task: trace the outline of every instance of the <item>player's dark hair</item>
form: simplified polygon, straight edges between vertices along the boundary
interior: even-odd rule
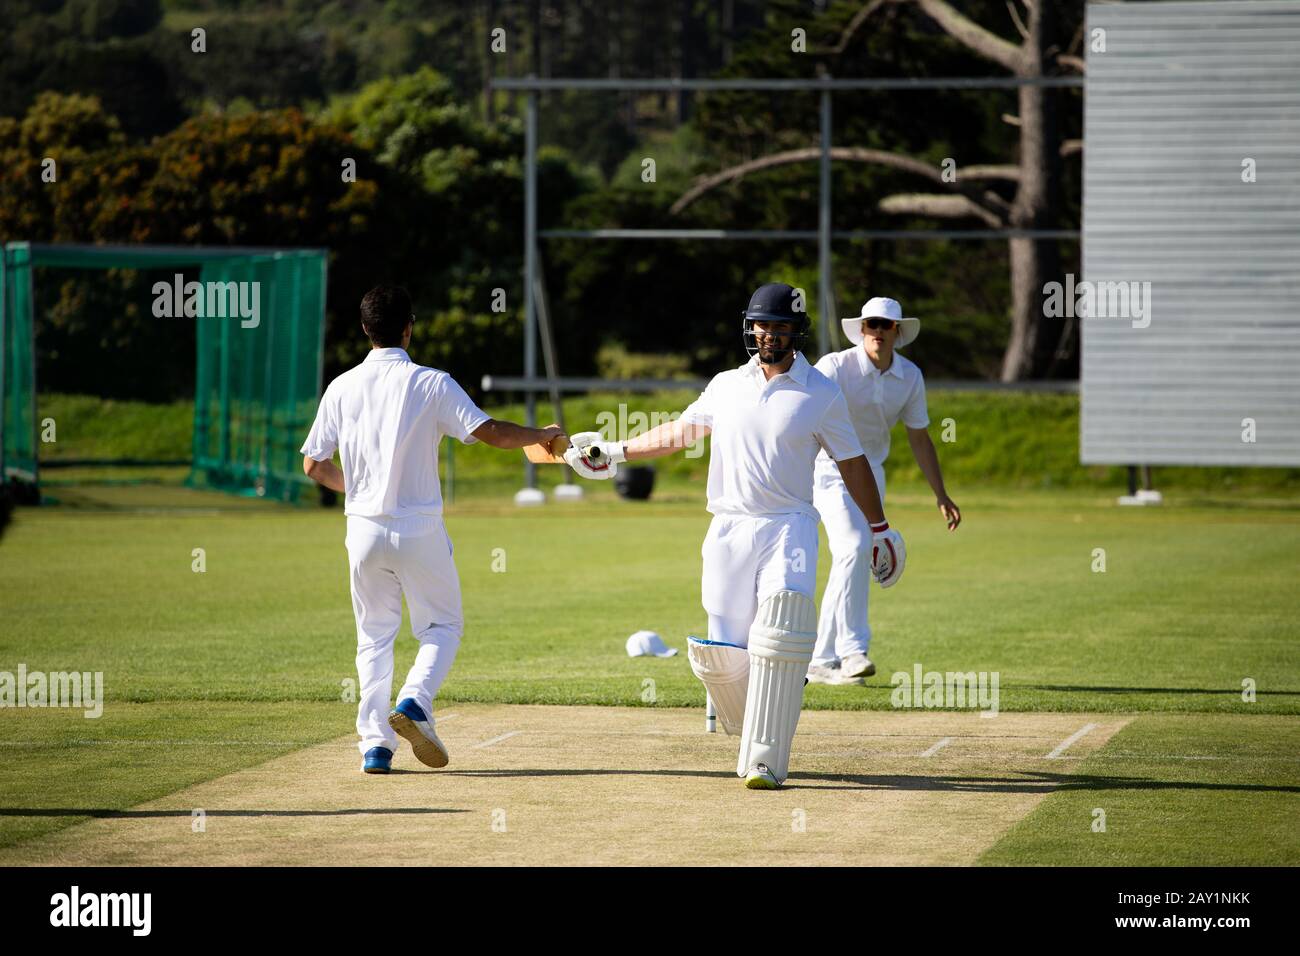
[[[361,322],[365,333],[375,347],[400,347],[405,328],[412,320],[413,306],[408,292],[401,286],[379,285],[367,292],[361,303]]]

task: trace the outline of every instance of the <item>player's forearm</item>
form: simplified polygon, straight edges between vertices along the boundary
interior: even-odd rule
[[[683,450],[709,434],[710,429],[702,425],[684,424],[677,419],[660,425],[624,443],[624,453],[628,461],[649,459],[661,457]]]
[[[517,449],[530,445],[542,443],[548,440],[548,436],[544,429],[530,427],[503,420],[489,419],[471,433],[475,438],[493,447],[504,449]]]
[[[936,450],[928,433],[923,430],[908,430],[908,438],[917,464],[936,496],[941,498],[946,496],[946,490]]]
[[[339,493],[345,493],[345,489],[343,472],[332,460],[322,461],[306,459],[305,473],[313,480],[327,488]]]
[[[852,498],[871,524],[878,525],[885,521],[883,508],[874,475],[865,455],[837,462],[841,475]]]

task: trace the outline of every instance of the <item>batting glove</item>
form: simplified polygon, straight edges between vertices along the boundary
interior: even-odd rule
[[[871,524],[872,536],[872,573],[882,588],[888,588],[895,584],[902,575],[906,559],[906,553],[903,540],[899,532],[890,528],[887,521]]]
[[[564,454],[565,461],[581,476],[593,480],[605,480],[616,476],[618,463],[626,460],[622,443],[605,441],[599,432],[580,432],[570,436],[570,445]]]

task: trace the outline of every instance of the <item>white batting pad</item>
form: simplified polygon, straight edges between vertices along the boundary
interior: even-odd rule
[[[704,641],[691,636],[688,640],[688,656],[693,672],[705,685],[714,704],[717,716],[727,734],[736,735],[740,733],[744,719],[746,695],[750,674],[749,651],[734,645]]]
[[[737,772],[743,778],[757,763],[765,763],[780,783],[787,778],[791,746],[801,711],[804,682],[816,639],[817,615],[813,599],[796,591],[783,590],[775,593],[763,602],[749,632],[750,672]]]

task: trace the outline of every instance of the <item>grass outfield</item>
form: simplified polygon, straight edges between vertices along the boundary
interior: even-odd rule
[[[1300,713],[1300,646],[1295,639],[1295,583],[1300,567],[1300,512],[1280,509],[1165,508],[1132,510],[1060,495],[966,498],[964,527],[949,535],[922,495],[892,497],[891,518],[904,531],[912,560],[899,586],[873,595],[874,656],[881,671],[868,688],[810,687],[809,707],[888,709],[894,671],[998,671],[1003,710],[1170,711]],[[353,635],[340,512],[279,507],[177,490],[193,510],[22,509],[0,545],[0,658],[42,671],[103,670],[113,701],[331,701],[353,672]],[[698,593],[699,549],[709,518],[698,506],[594,501],[529,511],[479,503],[459,507],[447,518],[466,599],[466,638],[444,698],[517,703],[641,704],[651,679],[655,701],[666,706],[699,705],[703,696],[684,659],[628,659],[622,642],[633,629],[654,628],[676,647],[705,626]],[[152,506],[152,489],[99,489],[98,501],[112,496]],[[205,549],[206,572],[190,570],[195,547]],[[399,643],[399,664],[414,656],[414,641]],[[1257,687],[1254,704],[1240,699],[1247,679]],[[1103,550],[1106,571],[1093,571]]]
[[[966,489],[996,486],[1024,489],[1077,488],[1085,493],[1122,490],[1127,482],[1125,468],[1081,465],[1078,460],[1079,400],[1077,395],[936,390],[929,392],[930,430],[940,455],[948,485],[959,504]],[[71,395],[39,395],[38,417],[56,420],[58,442],[41,446],[42,460],[111,458],[188,459],[191,453],[192,401],[158,405]],[[645,395],[599,394],[568,397],[564,403],[566,425],[574,432],[615,424],[620,433],[634,434],[646,427],[653,415],[680,412],[695,396],[684,391]],[[1292,497],[1300,496],[1300,469],[1159,467],[1155,471],[1156,485],[1162,489],[1236,496],[1244,492]],[[519,459],[483,446],[455,446],[456,477],[461,495],[499,498],[520,486]],[[679,455],[656,462],[661,484],[670,490],[702,488],[708,457]],[[891,488],[923,483],[900,425],[893,434],[893,453],[887,467]],[[494,393],[485,400],[484,409],[495,416],[524,421],[522,404],[501,404]],[[559,480],[561,469],[544,469],[540,476],[547,485]],[[82,472],[60,470],[47,475],[60,480],[78,477]],[[553,412],[544,402],[537,413],[548,419]]]
[[[1051,777],[1050,796],[985,852],[982,862],[1300,862],[1295,842],[1277,838],[1280,821],[1296,814],[1300,652],[1295,636],[1295,583],[1300,567],[1300,512],[1292,505],[1237,501],[1235,507],[1200,506],[1174,496],[1164,509],[1117,509],[1109,496],[1040,492],[961,496],[967,522],[951,536],[919,491],[891,491],[890,515],[908,538],[909,570],[897,588],[872,596],[878,676],[865,688],[809,687],[808,708],[892,712],[890,676],[894,671],[997,671],[1003,713],[1144,715],[1072,771],[1090,786]],[[19,510],[0,546],[0,671],[104,671],[107,705],[98,721],[65,711],[9,710],[0,723],[6,770],[0,777],[0,844],[11,844],[351,733],[354,641],[340,511],[294,508],[178,489],[110,487],[60,490],[65,506]],[[628,659],[622,641],[633,629],[652,627],[677,648],[704,624],[698,602],[699,548],[708,520],[699,498],[641,504],[620,502],[602,489],[585,502],[527,511],[481,500],[458,505],[447,515],[466,598],[467,636],[441,702],[699,707],[704,698],[684,659]],[[1205,821],[1222,813],[1237,851],[1196,849]],[[1110,836],[1092,842],[1090,811],[1110,806]],[[398,643],[398,672],[410,664],[416,644],[405,634]],[[205,549],[206,572],[190,570],[195,547]],[[1105,572],[1093,571],[1096,549],[1105,549]],[[1256,700],[1242,701],[1245,680],[1255,683]]]
[[[983,865],[1231,866],[1300,865],[1300,724],[1282,718],[1155,715],[1140,717],[1118,732],[1105,746],[1080,759],[1071,779],[978,859]],[[1093,829],[1098,820],[1104,821],[1105,831]]]

